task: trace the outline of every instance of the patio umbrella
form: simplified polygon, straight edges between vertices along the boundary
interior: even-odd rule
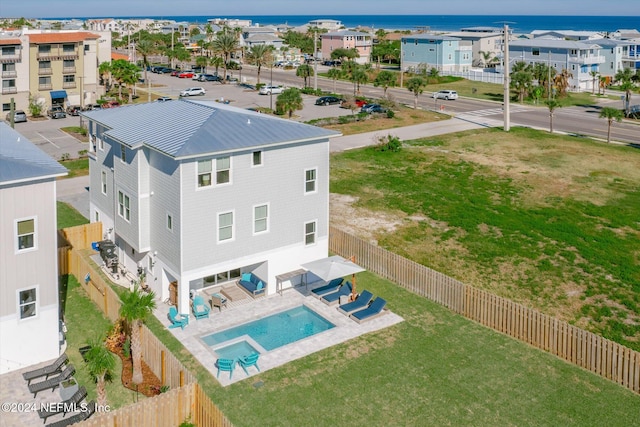
[[[349,275],[352,275],[353,286],[352,291],[352,300],[355,296],[356,291],[355,274],[366,270],[354,262],[337,255],[303,264],[300,266],[327,282],[331,280]]]

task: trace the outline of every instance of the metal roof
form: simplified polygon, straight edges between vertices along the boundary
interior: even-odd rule
[[[410,35],[402,36],[402,40],[424,39],[428,40],[451,41],[460,41],[460,38],[445,35],[425,34],[414,34]]]
[[[3,185],[40,179],[45,178],[52,178],[65,175],[69,171],[32,143],[25,137],[5,123],[0,121],[0,185]]]
[[[334,131],[250,111],[211,101],[178,100],[167,102],[154,102],[81,113],[86,117],[108,128],[104,135],[133,148],[145,145],[174,158],[185,158],[273,145],[310,141],[322,141],[341,134]]]
[[[514,40],[509,42],[509,47],[541,47],[548,48],[571,49],[592,49],[599,46],[597,44],[587,44],[583,41],[576,41],[556,39],[534,38],[536,39],[528,39]]]

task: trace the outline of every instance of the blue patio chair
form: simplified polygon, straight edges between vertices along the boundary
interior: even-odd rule
[[[369,320],[381,314],[386,304],[385,300],[379,297],[377,297],[370,305],[369,307],[359,311],[357,311],[350,315],[352,319],[359,323]]]
[[[188,315],[178,314],[177,310],[175,306],[171,306],[169,310],[168,317],[171,323],[169,326],[170,329],[181,327],[181,329],[188,325],[188,319],[189,321]]]
[[[364,290],[357,298],[355,301],[342,305],[338,307],[338,311],[346,315],[352,312],[356,311],[361,310],[367,307],[373,298],[373,294],[367,290]]]
[[[255,366],[260,373],[260,369],[257,363],[258,362],[259,354],[257,353],[251,353],[250,355],[239,358],[238,361],[240,365],[248,376],[249,374],[247,368],[251,366]]]
[[[219,375],[221,371],[228,371],[230,374],[229,378],[231,379],[232,378],[233,370],[235,369],[236,361],[237,360],[229,359],[217,359],[216,365],[218,370],[217,371],[217,378],[219,378]]]
[[[314,297],[319,298],[323,295],[331,293],[337,291],[343,281],[343,278],[338,278],[332,280],[327,284],[317,288],[311,290],[311,293]]]
[[[341,286],[337,292],[330,293],[325,295],[321,297],[321,301],[328,305],[333,305],[339,302],[340,296],[349,296],[352,292],[352,286],[351,282],[347,281]]]
[[[197,320],[204,318],[208,318],[209,316],[210,308],[205,302],[204,298],[200,295],[196,295],[193,300],[192,304],[192,308],[194,316]]]

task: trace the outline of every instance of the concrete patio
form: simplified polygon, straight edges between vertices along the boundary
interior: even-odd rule
[[[250,297],[228,303],[227,308],[213,308],[208,318],[197,320],[190,314],[189,324],[184,330],[177,328],[169,330],[200,362],[215,378],[217,374],[216,361],[217,357],[214,351],[201,340],[201,336],[220,331],[304,304],[334,324],[334,328],[273,350],[260,354],[258,364],[262,372],[285,364],[291,361],[373,331],[383,329],[403,321],[401,317],[388,310],[382,315],[360,324],[337,311],[338,305],[329,306],[309,294],[312,287],[299,286],[286,290],[282,295],[276,294],[254,299]],[[247,379],[260,373],[254,368],[249,368],[249,376],[238,366],[234,371],[231,380],[228,372],[221,372],[218,381],[224,386]],[[170,305],[160,303],[153,314],[168,328],[169,322],[167,315]]]

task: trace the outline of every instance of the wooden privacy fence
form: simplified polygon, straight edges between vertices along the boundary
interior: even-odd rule
[[[445,306],[453,311],[479,323],[555,355],[565,360],[615,382],[640,394],[640,353],[614,342],[512,301],[472,287],[436,271],[395,254],[331,226],[330,231],[329,248],[332,252],[347,257],[355,255],[359,265],[419,295],[430,299]]]
[[[193,383],[161,394],[153,398],[143,400],[136,404],[121,408],[115,411],[97,413],[86,421],[82,422],[79,426],[86,427],[119,427],[124,426],[167,427],[176,427],[188,419],[198,427],[232,427],[232,425],[220,410],[215,406],[197,383]]]

